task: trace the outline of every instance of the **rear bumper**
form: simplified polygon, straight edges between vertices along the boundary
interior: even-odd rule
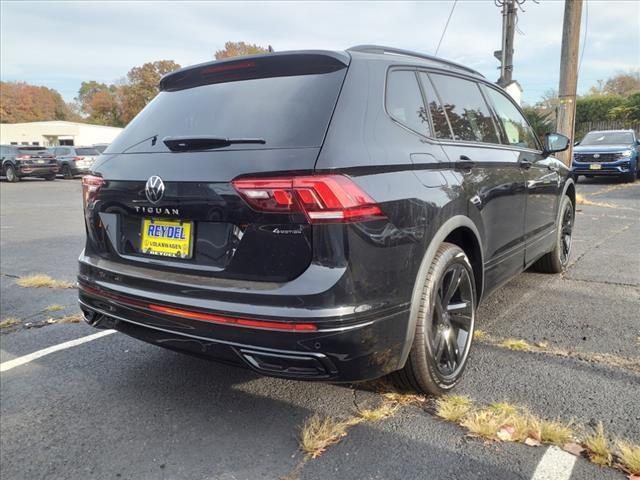
[[[91,172],[91,166],[84,166],[70,165],[72,174],[75,175],[87,174]]]
[[[26,165],[24,166],[20,166],[17,170],[18,176],[23,177],[44,177],[53,175],[57,174],[59,170],[59,166],[34,166]]]
[[[349,307],[330,306],[314,315],[308,309],[300,308],[301,295],[282,295],[270,302],[257,302],[260,292],[246,290],[245,295],[229,294],[227,303],[209,299],[170,295],[161,291],[130,287],[131,281],[119,274],[115,280],[112,273],[83,263],[81,258],[79,301],[87,323],[99,328],[113,328],[131,336],[162,347],[254,370],[265,375],[295,379],[346,382],[377,378],[398,369],[406,336],[409,314],[409,305],[389,306],[358,312]],[[178,309],[205,311],[217,315],[275,322],[315,325],[316,331],[294,331],[221,324],[150,310],[150,302]],[[188,291],[183,288],[175,290],[182,294]]]

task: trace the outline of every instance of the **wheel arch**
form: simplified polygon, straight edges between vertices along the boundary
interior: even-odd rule
[[[563,191],[563,196],[565,195],[569,196],[572,202],[574,210],[575,210],[576,206],[576,190],[575,183],[570,177],[566,182]]]
[[[470,218],[462,215],[457,215],[444,222],[433,236],[422,259],[414,284],[411,300],[409,321],[407,325],[405,340],[399,362],[398,369],[403,368],[406,362],[413,343],[422,294],[427,273],[440,245],[444,242],[449,242],[457,245],[462,248],[470,259],[474,272],[477,304],[480,302],[484,285],[484,262],[482,245],[479,232],[476,226]]]

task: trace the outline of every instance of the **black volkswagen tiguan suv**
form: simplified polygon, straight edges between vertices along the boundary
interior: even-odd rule
[[[457,384],[467,361],[479,302],[506,281],[532,265],[546,272],[561,273],[569,259],[576,192],[568,169],[550,154],[567,148],[568,138],[549,134],[542,145],[511,98],[477,72],[442,59],[386,47],[362,46],[343,51],[294,51],[238,58],[192,66],[170,73],[161,80],[159,95],[137,116],[99,158],[82,183],[87,240],[79,261],[79,299],[86,321],[98,328],[111,328],[160,346],[253,369],[263,374],[298,379],[346,382],[392,375],[401,387],[440,394]]]

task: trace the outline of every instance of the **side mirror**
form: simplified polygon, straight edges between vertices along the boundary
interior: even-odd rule
[[[549,154],[566,150],[569,146],[570,142],[569,138],[561,134],[557,133],[547,133],[544,137],[544,151]]]

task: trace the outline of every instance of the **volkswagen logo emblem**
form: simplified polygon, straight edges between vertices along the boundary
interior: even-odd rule
[[[163,180],[158,176],[152,176],[146,181],[145,191],[146,199],[153,204],[157,203],[163,198],[165,187]]]

